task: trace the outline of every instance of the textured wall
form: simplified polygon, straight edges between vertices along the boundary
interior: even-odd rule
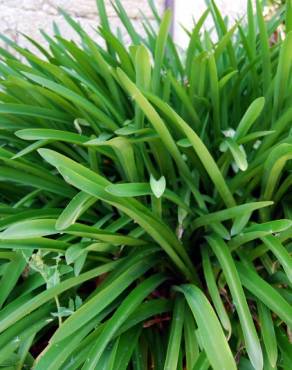
[[[22,45],[26,45],[27,42],[21,34],[21,32],[38,40],[43,40],[38,31],[41,28],[52,35],[52,25],[54,20],[59,25],[62,31],[63,35],[69,38],[74,38],[72,31],[63,19],[58,13],[58,8],[61,7],[77,19],[90,34],[94,34],[92,27],[97,25],[98,21],[98,17],[95,0],[0,0],[0,33],[4,34],[11,37]],[[120,0],[126,9],[128,14],[133,20],[138,28],[140,15],[139,10],[141,9],[146,16],[151,17],[149,9],[147,4],[147,0]],[[119,24],[109,0],[106,0],[107,7],[110,18],[111,25],[116,26]],[[163,8],[164,0],[155,0],[156,5],[161,12]]]
[[[63,8],[80,22],[88,33],[92,35],[95,34],[92,28],[98,24],[98,16],[96,8],[96,0],[0,0],[0,33],[5,34],[24,46],[28,45],[28,41],[23,37],[21,33],[28,35],[39,41],[43,39],[38,31],[40,28],[44,29],[47,33],[52,34],[52,25],[54,20],[60,26],[63,35],[67,38],[75,38],[73,31],[58,13],[58,7]],[[193,17],[197,20],[205,9],[205,0],[174,0],[176,5],[175,8],[175,39],[181,46],[185,46],[188,41],[188,37],[185,32],[179,25],[183,23],[186,28],[191,28],[193,23]],[[151,18],[151,13],[146,0],[120,0],[124,6],[129,16],[133,21],[137,29],[141,29],[139,9],[149,18]],[[216,2],[224,15],[234,19],[245,14],[246,0],[217,0]],[[118,26],[119,22],[109,0],[106,1],[109,18],[112,26]],[[161,13],[164,7],[165,0],[153,0]],[[207,25],[212,23],[207,20]]]

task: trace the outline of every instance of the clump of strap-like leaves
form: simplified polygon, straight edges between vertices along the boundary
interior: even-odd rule
[[[168,10],[161,18],[150,0],[155,22],[143,21],[144,32],[141,36],[130,21],[120,1],[113,4],[131,44],[126,47],[120,34],[112,31],[103,1],[98,0],[100,23],[96,31],[96,38],[90,38],[78,23],[63,12],[65,18],[79,36],[79,43],[64,39],[56,27],[55,38],[42,33],[48,46],[42,46],[30,39],[34,53],[3,37],[11,52],[1,49],[0,146],[0,366],[4,369],[68,370],[81,369],[131,370],[256,369],[291,369],[292,290],[291,227],[292,89],[292,24],[291,1],[268,22],[264,20],[259,0],[254,12],[250,0],[247,5],[247,17],[230,28],[213,2],[189,32],[189,46],[182,52],[169,35],[171,15]],[[206,17],[213,17],[215,27],[210,35],[204,28]],[[276,36],[278,25],[285,23],[285,39]]]

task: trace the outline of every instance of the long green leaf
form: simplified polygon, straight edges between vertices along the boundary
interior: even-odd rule
[[[211,236],[206,238],[219,261],[224,273],[226,280],[231,292],[242,327],[247,352],[252,363],[255,369],[263,369],[263,358],[260,344],[246,299],[239,277],[236,266],[229,251],[227,246],[223,240],[215,236]]]
[[[230,349],[219,322],[211,305],[201,290],[193,285],[182,285],[176,289],[184,294],[197,323],[203,347],[211,364],[214,369],[225,369],[227,370],[236,369],[236,365]]]

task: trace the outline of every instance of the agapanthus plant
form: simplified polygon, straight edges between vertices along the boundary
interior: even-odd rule
[[[103,0],[97,0],[100,20],[93,38],[68,14],[63,15],[80,41],[65,40],[57,26],[54,38],[43,32],[44,45],[30,39],[33,52],[2,36],[10,51],[1,48],[0,136],[0,228],[0,364],[3,369],[67,370],[82,369],[130,370],[267,369],[290,369],[292,361],[291,340],[292,316],[291,203],[292,115],[292,9],[291,0],[267,22],[264,18],[260,1],[256,1],[256,12],[248,0],[246,17],[229,26],[212,0],[207,9],[191,30],[186,30],[190,43],[185,51],[178,48],[169,34],[172,14],[168,11],[161,17],[150,0],[155,23],[144,18],[142,34],[136,31],[120,1],[116,0],[113,5],[130,42],[125,43],[120,33],[112,29]],[[285,24],[285,36],[274,37],[280,24]],[[205,28],[206,17],[213,17],[214,29]]]

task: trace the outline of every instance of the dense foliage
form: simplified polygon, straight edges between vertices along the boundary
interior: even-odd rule
[[[0,364],[3,369],[69,370],[80,369],[131,370],[222,369],[291,369],[292,284],[292,204],[291,200],[292,118],[292,10],[291,1],[268,22],[264,20],[259,0],[255,14],[250,0],[247,7],[247,17],[230,28],[213,1],[191,31],[186,30],[190,40],[187,50],[181,52],[168,34],[172,16],[168,10],[161,20],[151,0],[155,24],[143,19],[144,35],[138,34],[119,1],[115,1],[114,7],[131,41],[131,46],[126,47],[120,32],[113,34],[103,1],[97,0],[100,21],[95,41],[67,13],[62,14],[80,38],[79,43],[64,39],[56,25],[54,38],[42,33],[49,47],[44,47],[30,39],[34,53],[1,36],[13,52],[1,49],[0,136],[0,276]],[[204,28],[205,19],[212,16],[215,24],[212,37]],[[272,37],[283,22],[287,25],[285,39]]]

